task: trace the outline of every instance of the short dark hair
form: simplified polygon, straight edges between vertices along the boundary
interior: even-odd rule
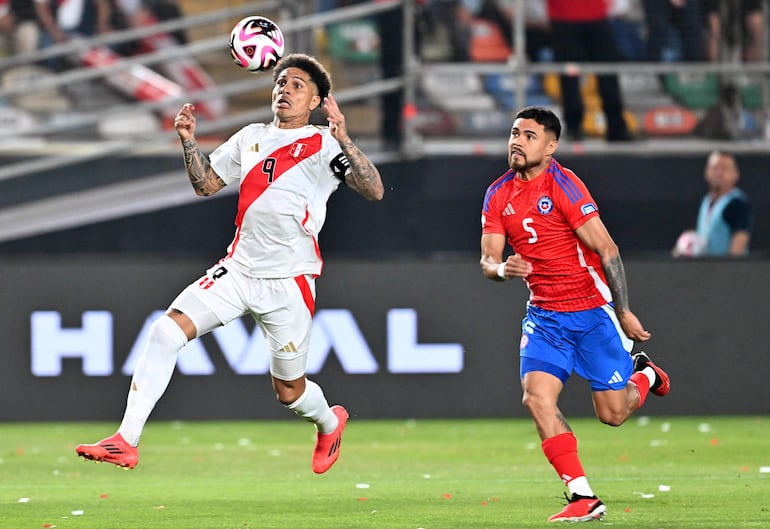
[[[561,124],[559,119],[554,112],[547,108],[536,106],[532,106],[521,109],[515,116],[514,121],[520,118],[523,119],[532,119],[544,127],[544,130],[552,132],[555,136],[556,140],[559,140],[561,131]]]
[[[318,94],[321,99],[321,104],[328,95],[332,88],[331,76],[320,62],[316,59],[308,55],[301,53],[293,53],[282,58],[273,68],[273,82],[277,81],[279,75],[287,68],[294,67],[302,70],[308,73],[318,90]]]

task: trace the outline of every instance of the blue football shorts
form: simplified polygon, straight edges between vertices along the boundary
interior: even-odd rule
[[[520,376],[532,371],[542,371],[557,376],[564,384],[573,372],[587,380],[594,391],[617,390],[625,387],[634,368],[630,354],[634,343],[623,332],[612,307],[608,304],[594,309],[572,312],[559,312],[546,310],[528,303],[526,316],[522,323],[522,336],[520,346]]]

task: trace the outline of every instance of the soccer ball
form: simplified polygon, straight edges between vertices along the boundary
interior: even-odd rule
[[[701,254],[703,250],[703,244],[695,230],[685,230],[679,237],[676,243],[676,254],[685,257],[695,257]]]
[[[242,68],[255,73],[269,69],[280,59],[284,52],[284,37],[278,25],[269,19],[261,16],[248,16],[237,23],[230,34],[230,53],[235,64]]]

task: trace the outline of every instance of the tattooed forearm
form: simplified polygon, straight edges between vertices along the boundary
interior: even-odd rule
[[[614,257],[610,258],[608,262],[603,262],[603,270],[607,279],[609,288],[612,295],[615,311],[620,314],[629,310],[628,291],[626,277],[623,264],[619,255],[615,255]]]
[[[355,146],[351,140],[347,140],[340,143],[341,148],[349,162],[351,171],[350,176],[346,181],[348,185],[369,200],[380,200],[384,194],[384,189],[381,177],[379,172],[372,162]]]
[[[215,173],[211,167],[209,159],[201,151],[197,143],[194,139],[189,139],[182,141],[184,156],[184,161],[187,171],[189,179],[196,193],[201,196],[209,196],[215,193],[226,185],[224,181]]]

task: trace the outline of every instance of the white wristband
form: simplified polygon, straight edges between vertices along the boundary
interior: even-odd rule
[[[505,262],[503,262],[498,265],[497,272],[498,277],[499,277],[503,279],[507,279],[506,275],[505,274]]]

